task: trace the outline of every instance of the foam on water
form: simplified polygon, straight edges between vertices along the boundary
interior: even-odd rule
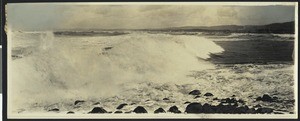
[[[69,99],[113,96],[123,91],[120,85],[134,82],[177,83],[184,83],[194,80],[186,75],[195,70],[201,70],[214,68],[214,65],[204,60],[208,58],[210,53],[217,53],[225,51],[213,42],[204,38],[195,36],[155,34],[135,33],[117,36],[79,37],[66,36],[58,37],[53,35],[52,32],[44,32],[37,35],[32,33],[21,33],[22,37],[18,34],[11,33],[9,37],[12,49],[17,45],[31,48],[32,52],[27,55],[15,60],[10,59],[9,74],[9,91],[11,95],[9,98],[13,103],[13,109],[18,109],[26,104],[37,103],[54,103],[58,101]]]

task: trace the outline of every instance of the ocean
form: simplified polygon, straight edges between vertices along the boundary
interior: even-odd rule
[[[246,101],[248,105],[257,105],[253,98],[267,93],[274,94],[281,99],[289,101],[293,100],[293,54],[294,40],[293,35],[267,34],[232,33],[228,35],[210,34],[200,32],[191,34],[166,32],[158,33],[143,31],[104,31],[82,32],[78,31],[64,32],[26,32],[16,31],[10,33],[9,44],[11,51],[9,58],[9,72],[8,91],[10,95],[8,103],[13,102],[9,110],[13,113],[49,112],[52,108],[59,108],[61,114],[71,110],[81,113],[86,113],[93,107],[93,103],[100,102],[101,107],[114,111],[116,106],[122,102],[133,103],[144,106],[151,111],[158,107],[166,108],[172,105],[177,105],[181,111],[185,106],[182,102],[191,101],[214,102],[209,98],[192,98],[185,94],[192,90],[200,88],[203,92],[212,92],[217,98],[223,98],[235,95]],[[287,103],[273,105],[265,104],[260,105],[286,110],[286,114],[294,111],[294,107]],[[79,108],[73,107],[74,100],[86,100],[87,103]],[[169,103],[162,103],[161,99],[166,97],[173,101]],[[130,111],[135,105],[127,107],[126,111]]]

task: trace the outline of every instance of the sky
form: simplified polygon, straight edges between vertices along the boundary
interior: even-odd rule
[[[38,4],[19,3],[15,4],[8,4],[7,13],[8,29],[19,30],[48,30],[71,29],[135,29],[158,28],[189,26],[206,26],[229,25],[260,25],[292,21],[295,19],[295,7],[290,5],[249,6],[233,5],[156,5],[109,5],[73,4]]]

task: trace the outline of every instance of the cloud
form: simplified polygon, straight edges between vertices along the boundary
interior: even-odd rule
[[[243,25],[247,24],[267,24],[277,22],[285,22],[294,20],[294,6],[231,6],[209,5],[83,5],[45,4],[13,4],[8,6],[8,19],[10,27],[16,29],[38,30],[59,29],[113,29],[124,28],[131,29],[154,28],[159,28],[179,26],[205,26],[241,24]]]
[[[101,7],[97,6],[81,7],[76,7],[68,10],[73,12],[73,14],[67,17],[73,19],[66,19],[64,23],[67,23],[63,26],[68,27],[77,26],[79,22],[82,27],[88,28],[97,26],[100,28],[157,28],[177,26],[188,25],[201,24],[205,24],[210,13],[204,14],[206,10],[207,6],[176,6],[154,5],[149,6],[121,6],[117,7],[109,6]]]

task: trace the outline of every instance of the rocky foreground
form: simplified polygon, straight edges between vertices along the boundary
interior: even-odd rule
[[[24,113],[41,112],[50,113],[73,114],[118,114],[147,113],[149,114],[158,113],[191,114],[254,114],[293,114],[295,105],[294,92],[293,65],[289,64],[271,64],[265,65],[243,64],[240,65],[218,65],[216,69],[195,72],[189,76],[196,79],[185,84],[170,83],[143,82],[132,84],[127,83],[123,85],[124,91],[115,96],[103,98],[81,98],[66,100],[56,103],[47,103],[43,102],[32,104],[19,110],[18,113]]]
[[[131,111],[129,111],[125,112],[121,109],[129,105],[135,105],[134,103],[132,104],[123,103],[116,107],[117,110],[113,112],[112,111],[108,111],[102,107],[95,106],[92,110],[86,113],[90,114],[113,113],[146,113],[166,113],[168,112],[176,114],[183,113],[192,113],[196,114],[201,113],[210,114],[214,113],[227,114],[277,114],[285,114],[281,112],[272,108],[264,107],[260,105],[256,105],[250,108],[249,106],[245,105],[245,101],[241,99],[236,99],[234,94],[232,97],[224,99],[219,99],[216,97],[212,99],[218,101],[218,105],[212,105],[207,103],[203,104],[199,102],[185,102],[183,103],[187,105],[184,111],[179,109],[176,105],[172,106],[167,109],[165,109],[161,107],[157,109],[153,112],[149,112],[145,107],[141,106],[137,106]],[[270,102],[280,102],[277,97],[272,97],[267,94],[265,94],[261,97],[257,97],[256,99],[257,101]],[[201,94],[200,90],[194,90],[189,93],[189,95],[194,95],[196,99],[197,98],[201,98]],[[83,100],[77,100],[73,103],[75,107],[79,107],[85,103],[85,101]],[[50,112],[58,112],[61,110],[57,108],[55,108],[47,110]],[[202,96],[207,97],[212,97],[215,96],[211,93],[206,93]],[[72,111],[68,111],[67,114],[73,114],[76,112]],[[165,101],[169,101],[168,97],[163,99]],[[93,105],[99,105],[100,103],[98,102]]]

